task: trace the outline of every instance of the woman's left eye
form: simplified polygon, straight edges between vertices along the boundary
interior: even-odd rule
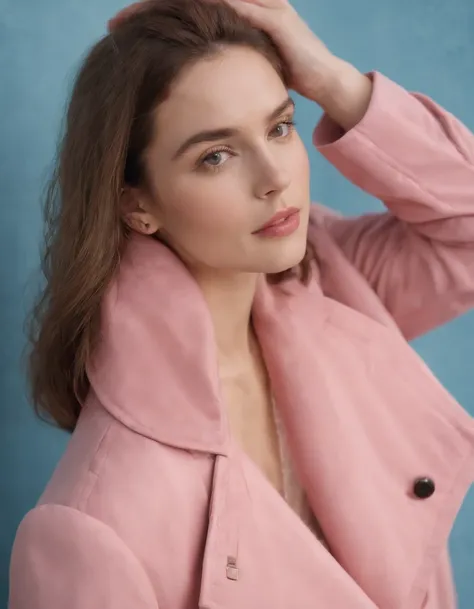
[[[283,121],[277,124],[271,132],[271,136],[278,138],[284,138],[289,136],[294,128],[295,124],[293,120],[286,120],[288,121]]]

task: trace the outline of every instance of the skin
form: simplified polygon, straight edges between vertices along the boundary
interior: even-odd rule
[[[175,250],[194,276],[207,302],[214,325],[222,392],[232,434],[277,490],[282,491],[278,442],[274,423],[271,391],[265,366],[251,323],[251,310],[258,278],[263,273],[277,273],[298,265],[305,252],[310,201],[308,157],[300,138],[292,124],[294,111],[285,86],[269,62],[253,50],[233,47],[225,49],[217,56],[198,62],[183,72],[174,84],[169,98],[156,110],[154,139],[146,157],[149,189],[126,189],[123,196],[124,219],[133,230],[148,235],[156,233]],[[371,82],[352,66],[333,56],[285,0],[226,0],[258,27],[267,31],[277,43],[290,70],[292,88],[319,104],[343,129],[351,129],[363,116],[370,102]],[[287,237],[263,238],[253,233],[278,211],[293,206],[300,210],[300,225],[296,232]],[[201,141],[183,150],[185,143],[201,132],[224,129],[230,132],[212,141]]]
[[[309,167],[307,153],[293,125],[294,109],[287,92],[277,73],[263,56],[245,48],[229,48],[211,60],[202,61],[186,71],[176,83],[170,96],[158,109],[156,115],[156,134],[146,160],[152,196],[143,203],[152,212],[154,225],[197,277],[217,273],[221,277],[244,273],[248,274],[277,272],[298,264],[304,254],[309,206]],[[263,239],[254,233],[278,211],[291,205],[301,210],[301,223],[297,233],[285,239]],[[232,135],[213,141],[207,140],[190,146],[177,157],[178,152],[187,141],[198,133],[222,129],[232,130]]]

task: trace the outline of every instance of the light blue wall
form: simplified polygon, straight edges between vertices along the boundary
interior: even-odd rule
[[[39,196],[54,149],[67,88],[79,57],[86,47],[104,32],[105,22],[124,3],[118,0],[0,0],[0,198],[2,217],[0,228],[0,408],[0,607],[6,606],[8,561],[15,530],[21,517],[35,502],[65,446],[66,436],[39,424],[29,411],[19,361],[23,345],[22,325],[25,312],[34,282],[40,230]],[[408,88],[425,92],[461,118],[470,128],[474,128],[474,2],[470,0],[333,0],[329,1],[299,0],[296,5],[329,46],[363,70],[378,69]],[[416,347],[445,384],[470,412],[474,414],[474,314],[470,314],[417,342]],[[452,552],[462,609],[474,607],[474,497],[471,493],[458,519],[452,538]],[[350,213],[379,208],[378,204],[344,181],[325,161],[313,154],[313,198]],[[307,101],[298,101],[298,121],[309,147],[311,130],[319,112]]]

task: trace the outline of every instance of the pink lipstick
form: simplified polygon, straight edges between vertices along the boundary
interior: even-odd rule
[[[255,232],[253,234],[264,237],[283,237],[288,236],[295,232],[298,228],[300,223],[300,209],[294,208],[287,208],[276,213],[271,219]]]

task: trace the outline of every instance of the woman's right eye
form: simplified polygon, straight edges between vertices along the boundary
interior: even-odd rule
[[[200,162],[200,165],[207,167],[211,169],[217,169],[221,167],[228,159],[231,155],[228,150],[216,150],[212,151],[202,158]]]

